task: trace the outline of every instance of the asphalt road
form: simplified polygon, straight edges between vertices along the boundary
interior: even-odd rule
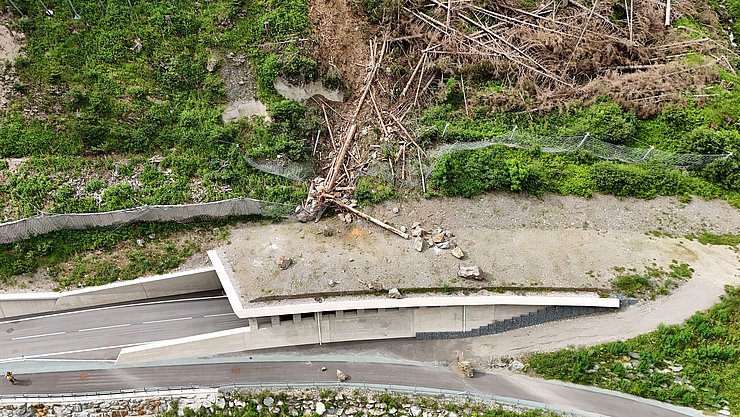
[[[0,395],[17,394],[92,392],[163,387],[180,387],[191,384],[202,387],[236,384],[280,382],[335,382],[336,369],[341,369],[350,376],[350,381],[356,383],[380,383],[410,386],[422,386],[461,391],[468,391],[539,402],[617,417],[672,417],[684,414],[631,398],[586,390],[578,387],[515,375],[483,374],[471,379],[463,379],[447,368],[392,364],[333,362],[243,362],[239,363],[155,367],[123,368],[110,370],[63,372],[45,374],[17,375],[18,384],[14,386],[8,384],[0,387]],[[322,366],[329,369],[325,372],[319,371]]]
[[[182,337],[240,327],[248,326],[247,320],[237,318],[224,295],[148,302],[89,309],[0,321],[0,361],[7,361],[19,358],[94,359],[115,359],[122,347],[160,340]]]

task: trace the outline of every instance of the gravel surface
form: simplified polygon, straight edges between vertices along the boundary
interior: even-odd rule
[[[599,196],[589,199],[546,195],[541,198],[507,193],[496,193],[473,199],[442,199],[389,202],[367,209],[368,213],[395,225],[410,228],[415,221],[428,231],[442,229],[453,234],[452,243],[461,247],[466,257],[458,261],[448,250],[426,248],[421,254],[415,250],[413,240],[404,240],[373,225],[355,218],[349,225],[335,216],[328,216],[318,223],[287,222],[270,225],[246,224],[232,229],[231,242],[218,250],[231,271],[235,285],[245,305],[261,297],[363,290],[363,282],[377,281],[385,288],[465,287],[473,289],[489,286],[533,286],[579,288],[608,288],[615,275],[614,267],[633,268],[641,272],[647,266],[666,268],[674,260],[695,266],[702,245],[695,245],[681,236],[702,231],[717,233],[740,233],[740,217],[737,210],[723,202],[696,200],[686,205],[668,197],[648,201]],[[485,281],[476,281],[457,278],[457,269],[461,266],[477,265],[483,270]],[[277,262],[281,257],[291,258],[293,262],[286,270],[279,269]],[[659,231],[665,234],[659,237],[645,233]],[[329,280],[338,283],[331,288]],[[303,299],[313,302],[313,296]]]

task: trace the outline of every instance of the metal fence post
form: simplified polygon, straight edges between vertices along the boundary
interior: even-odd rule
[[[510,142],[513,142],[513,139],[516,131],[518,127],[518,126],[515,125],[511,133],[510,138]]]
[[[584,136],[583,138],[576,148],[577,149],[581,148],[582,146],[590,135],[590,134],[588,131]]]
[[[647,156],[654,150],[654,148],[652,145],[647,151],[645,154],[641,159],[641,161],[644,161]]]

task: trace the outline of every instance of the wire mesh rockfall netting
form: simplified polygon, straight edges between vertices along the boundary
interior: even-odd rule
[[[686,170],[697,170],[705,167],[718,159],[728,158],[732,153],[706,155],[696,154],[673,153],[652,148],[635,148],[618,145],[596,139],[586,134],[579,136],[556,137],[535,135],[516,130],[484,141],[445,143],[427,152],[427,156],[421,159],[411,158],[405,161],[405,167],[393,168],[386,162],[376,161],[368,166],[365,174],[382,178],[405,188],[415,188],[422,184],[422,175],[426,184],[435,166],[441,157],[451,153],[484,148],[495,145],[501,145],[518,148],[528,148],[537,147],[544,152],[565,152],[584,151],[600,158],[628,163],[654,163]]]
[[[259,215],[269,217],[286,217],[292,214],[296,206],[245,198],[236,198],[222,201],[196,204],[143,206],[130,209],[96,213],[68,214],[57,214],[41,215],[10,222],[0,224],[0,244],[16,242],[34,236],[61,230],[79,230],[104,227],[113,227],[140,222],[186,222],[199,221],[237,216]]]

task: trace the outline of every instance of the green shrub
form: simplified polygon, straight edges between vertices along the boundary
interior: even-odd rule
[[[379,203],[397,196],[396,192],[390,183],[377,177],[363,176],[357,180],[356,195],[359,207],[364,207]]]

